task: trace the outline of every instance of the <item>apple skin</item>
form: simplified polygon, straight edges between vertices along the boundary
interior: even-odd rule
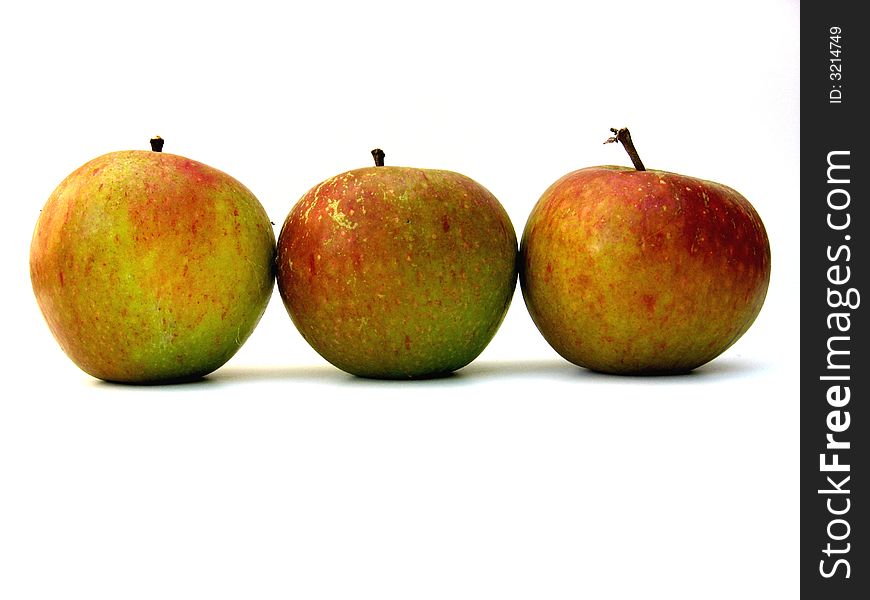
[[[546,190],[530,214],[524,230],[520,252],[520,282],[524,300],[534,322],[548,343],[569,362],[598,371],[620,374],[658,374],[687,372],[708,362],[730,347],[752,324],[764,303],[770,276],[770,248],[764,225],[751,204],[735,190],[717,183],[663,171],[604,166],[581,169],[565,175]]]
[[[198,379],[223,365],[241,346],[261,318],[273,289],[275,242],[273,227],[261,204],[244,185],[219,170],[181,156],[159,152],[134,150],[109,153],[89,161],[68,176],[53,192],[39,216],[32,239],[30,254],[31,280],[35,296],[50,329],[66,354],[83,370],[98,379],[130,383],[163,383]]]
[[[393,379],[432,377],[458,370],[476,358],[493,338],[507,311],[516,285],[517,237],[508,215],[495,197],[481,185],[461,174],[448,171],[389,166],[378,166],[349,171],[322,182],[304,195],[291,210],[278,237],[277,284],[288,313],[303,337],[323,358],[344,371],[362,377]]]

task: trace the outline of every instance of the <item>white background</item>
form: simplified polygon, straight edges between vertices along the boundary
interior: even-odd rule
[[[0,11],[0,159],[3,187],[2,275],[4,384],[0,404],[0,598],[259,598],[795,598],[798,590],[799,14],[798,1],[658,2],[356,2],[185,2],[96,2],[7,2]],[[569,365],[547,346],[528,317],[519,292],[497,337],[477,361],[452,378],[412,383],[376,382],[349,377],[322,361],[295,331],[276,293],[261,324],[235,358],[204,382],[174,387],[127,387],[100,383],[78,370],[58,349],[33,300],[27,267],[30,238],[38,212],[56,184],[77,166],[107,151],[146,147],[154,133],[166,138],[166,149],[226,170],[255,192],[278,228],[295,200],[325,177],[371,163],[370,148],[384,147],[388,163],[457,170],[484,184],[503,202],[519,235],[532,206],[546,186],[570,170],[597,164],[630,164],[621,147],[601,144],[616,126],[629,126],[646,165],[718,181],[740,190],[758,209],[770,233],[774,268],[767,302],[753,328],[723,356],[689,376],[647,379],[602,376]]]

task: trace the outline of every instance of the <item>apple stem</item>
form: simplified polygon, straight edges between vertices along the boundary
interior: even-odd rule
[[[375,166],[384,166],[385,152],[377,147],[376,149],[372,150],[371,153],[374,156]]]
[[[622,144],[631,159],[636,170],[641,171],[645,171],[646,170],[633,144],[629,130],[626,128],[611,128],[610,131],[615,134],[615,135],[607,139],[604,143],[613,143],[618,142]]]
[[[154,136],[156,137],[151,138],[150,143],[152,151],[157,152],[161,152],[164,144],[164,140],[159,136]]]

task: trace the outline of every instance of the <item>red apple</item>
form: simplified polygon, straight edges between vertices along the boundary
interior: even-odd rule
[[[520,284],[530,315],[543,336],[560,355],[578,365],[603,372],[633,374],[677,373],[689,371],[715,358],[741,337],[755,320],[765,299],[770,273],[770,248],[764,225],[752,205],[738,191],[714,182],[660,170],[645,170],[632,146],[628,130],[621,129],[609,141],[621,141],[632,156],[636,168],[609,166],[584,168],[565,175],[546,190],[530,214],[521,241]]]
[[[314,349],[333,365],[355,375],[378,378],[409,378],[434,376],[452,372],[468,364],[484,350],[503,320],[515,289],[517,241],[511,222],[498,200],[481,185],[461,174],[443,170],[383,166],[383,153],[375,150],[377,166],[353,170],[328,179],[308,191],[289,212],[278,239],[277,284],[287,310],[298,330]]]
[[[99,379],[133,383],[160,383],[198,378],[220,367],[240,348],[263,314],[273,289],[275,240],[272,225],[260,203],[248,189],[226,173],[181,156],[154,151],[133,150],[109,153],[94,159],[74,171],[55,189],[41,212],[31,241],[30,264],[33,289],[46,321],[63,350],[81,369]]]

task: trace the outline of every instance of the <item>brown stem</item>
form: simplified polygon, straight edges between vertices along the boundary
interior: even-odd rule
[[[161,152],[164,144],[164,140],[159,136],[154,136],[156,137],[151,138],[150,143],[152,151],[157,152]]]
[[[384,166],[384,162],[385,154],[383,150],[377,148],[371,151],[375,161],[375,166]]]
[[[612,128],[609,130],[615,134],[615,135],[607,139],[604,143],[611,143],[618,142],[622,144],[631,159],[636,170],[641,171],[645,171],[646,170],[633,144],[629,130],[626,128]]]

